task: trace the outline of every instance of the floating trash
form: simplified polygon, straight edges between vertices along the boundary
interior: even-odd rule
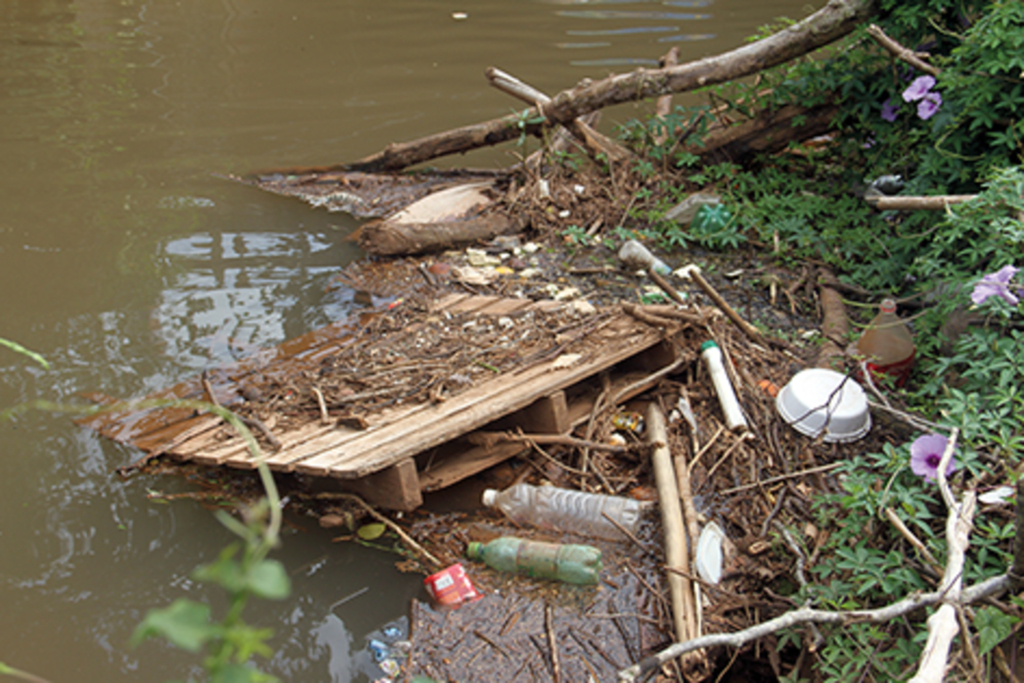
[[[723,557],[722,545],[726,534],[716,522],[711,521],[703,529],[698,539],[695,561],[696,568],[699,576],[708,583],[719,584],[722,575]]]

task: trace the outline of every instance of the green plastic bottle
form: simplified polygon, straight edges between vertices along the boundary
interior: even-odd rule
[[[486,543],[470,542],[466,554],[469,559],[482,561],[493,569],[524,574],[532,577],[552,579],[575,584],[594,584],[598,582],[602,564],[600,550],[591,546],[572,544],[558,544],[520,539],[513,537],[502,537]]]
[[[722,204],[708,204],[700,207],[695,216],[691,224],[691,228],[697,232],[706,234],[721,231],[729,224],[732,219],[732,215],[728,209]]]

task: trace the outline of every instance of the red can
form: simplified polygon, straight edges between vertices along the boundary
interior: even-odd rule
[[[437,605],[444,606],[456,607],[466,602],[473,602],[483,597],[474,587],[461,564],[457,563],[425,578],[424,585]]]

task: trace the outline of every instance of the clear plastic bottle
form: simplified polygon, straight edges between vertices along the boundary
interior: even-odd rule
[[[611,540],[626,540],[627,536],[603,515],[606,514],[631,533],[635,533],[646,505],[642,502],[623,497],[595,494],[549,486],[536,487],[522,482],[500,492],[493,489],[484,490],[482,499],[484,506],[498,508],[517,523],[528,523],[538,527]]]
[[[855,344],[855,353],[866,360],[867,367],[873,375],[885,374],[892,377],[897,386],[902,386],[908,377],[915,358],[916,348],[911,332],[903,320],[896,315],[896,305],[894,299],[886,299],[881,302],[878,315],[871,321],[863,334]]]
[[[638,270],[648,270],[656,272],[663,276],[671,274],[671,268],[660,259],[655,256],[640,242],[631,239],[625,242],[618,253],[619,259],[628,267]]]
[[[486,543],[470,542],[466,554],[469,559],[483,561],[493,569],[524,574],[532,577],[551,579],[576,584],[593,584],[598,582],[602,564],[602,554],[600,550],[591,546],[571,544],[558,544],[520,539],[513,537],[502,537]]]

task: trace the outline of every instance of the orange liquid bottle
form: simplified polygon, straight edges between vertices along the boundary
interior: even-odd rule
[[[888,376],[892,378],[897,386],[903,386],[909,375],[915,358],[916,348],[909,328],[896,314],[896,305],[894,299],[886,299],[881,302],[878,315],[870,322],[867,328],[855,345],[855,353],[866,360],[866,365],[873,378]]]

